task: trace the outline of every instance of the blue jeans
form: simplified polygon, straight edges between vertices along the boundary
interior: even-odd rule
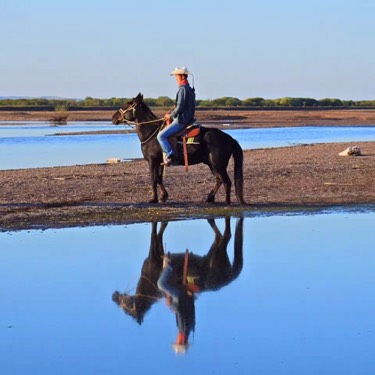
[[[164,267],[161,273],[157,282],[157,285],[160,290],[166,294],[170,296],[174,304],[177,305],[180,296],[180,292],[178,288],[171,284],[170,280],[172,276],[173,272],[172,266],[168,265]]]
[[[169,137],[173,135],[181,130],[185,128],[185,125],[179,124],[175,118],[172,123],[168,126],[166,126],[163,130],[158,133],[157,138],[164,153],[169,157],[174,154],[174,151],[167,139]]]

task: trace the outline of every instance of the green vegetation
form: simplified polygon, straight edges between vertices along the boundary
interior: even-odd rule
[[[362,106],[371,107],[375,107],[375,100],[364,100],[360,101],[346,100],[342,100],[334,98],[327,98],[318,100],[310,98],[297,98],[287,97],[275,99],[266,99],[258,97],[241,100],[237,98],[229,97],[220,98],[211,100],[197,100],[198,106],[205,107],[289,107],[293,108],[300,107],[364,107]]]
[[[299,98],[287,97],[275,99],[265,99],[260,97],[248,98],[242,100],[234,97],[220,97],[222,98],[199,100],[196,101],[198,107],[266,107],[288,107],[292,108],[315,107],[375,107],[375,100],[362,100],[358,101],[350,100],[342,100],[335,98],[314,99],[310,98]],[[132,98],[99,98],[87,97],[83,100],[73,99],[50,99],[42,98],[8,99],[0,99],[0,107],[44,106],[48,106],[55,107],[64,105],[67,111],[69,107],[120,107]],[[170,107],[174,105],[174,100],[165,96],[161,96],[157,98],[145,98],[145,102],[152,107]]]
[[[56,105],[54,114],[50,121],[53,125],[63,125],[67,124],[68,114],[68,108],[66,104],[60,104]]]

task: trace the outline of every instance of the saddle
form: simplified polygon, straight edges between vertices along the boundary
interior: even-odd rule
[[[192,138],[197,137],[200,133],[201,128],[201,124],[196,121],[195,122],[190,125],[189,125],[184,129],[176,134],[175,136],[178,137],[180,136],[182,138]]]
[[[178,156],[177,143],[182,143],[183,153],[184,159],[185,171],[188,172],[188,157],[187,144],[200,144],[196,139],[199,135],[201,130],[201,125],[198,121],[194,119],[194,122],[190,124],[185,128],[179,132],[168,138],[168,140]]]

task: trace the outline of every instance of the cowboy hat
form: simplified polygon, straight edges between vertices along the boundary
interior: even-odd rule
[[[170,73],[171,77],[173,75],[184,75],[182,74],[190,75],[188,74],[192,75],[192,73],[188,71],[189,70],[185,67],[177,67]]]
[[[172,348],[173,348],[176,354],[185,354],[187,351],[189,347],[189,344],[178,344],[174,343],[173,345],[172,343]]]

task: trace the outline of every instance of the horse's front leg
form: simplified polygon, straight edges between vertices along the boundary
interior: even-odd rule
[[[161,190],[161,193],[160,202],[165,202],[168,198],[168,194],[163,184],[163,166],[160,166],[160,162],[157,160],[150,160],[149,163],[150,173],[151,177],[152,197],[149,203],[157,203],[158,201],[157,186],[159,186]]]
[[[161,190],[161,193],[160,202],[166,202],[168,198],[168,193],[163,183],[163,178],[164,166],[160,166],[160,163],[158,166],[158,184]]]
[[[155,166],[156,163],[151,160],[149,160],[149,166],[151,181],[151,190],[152,188],[151,200],[149,200],[149,203],[157,203],[158,201],[157,189],[158,179],[158,172]]]

